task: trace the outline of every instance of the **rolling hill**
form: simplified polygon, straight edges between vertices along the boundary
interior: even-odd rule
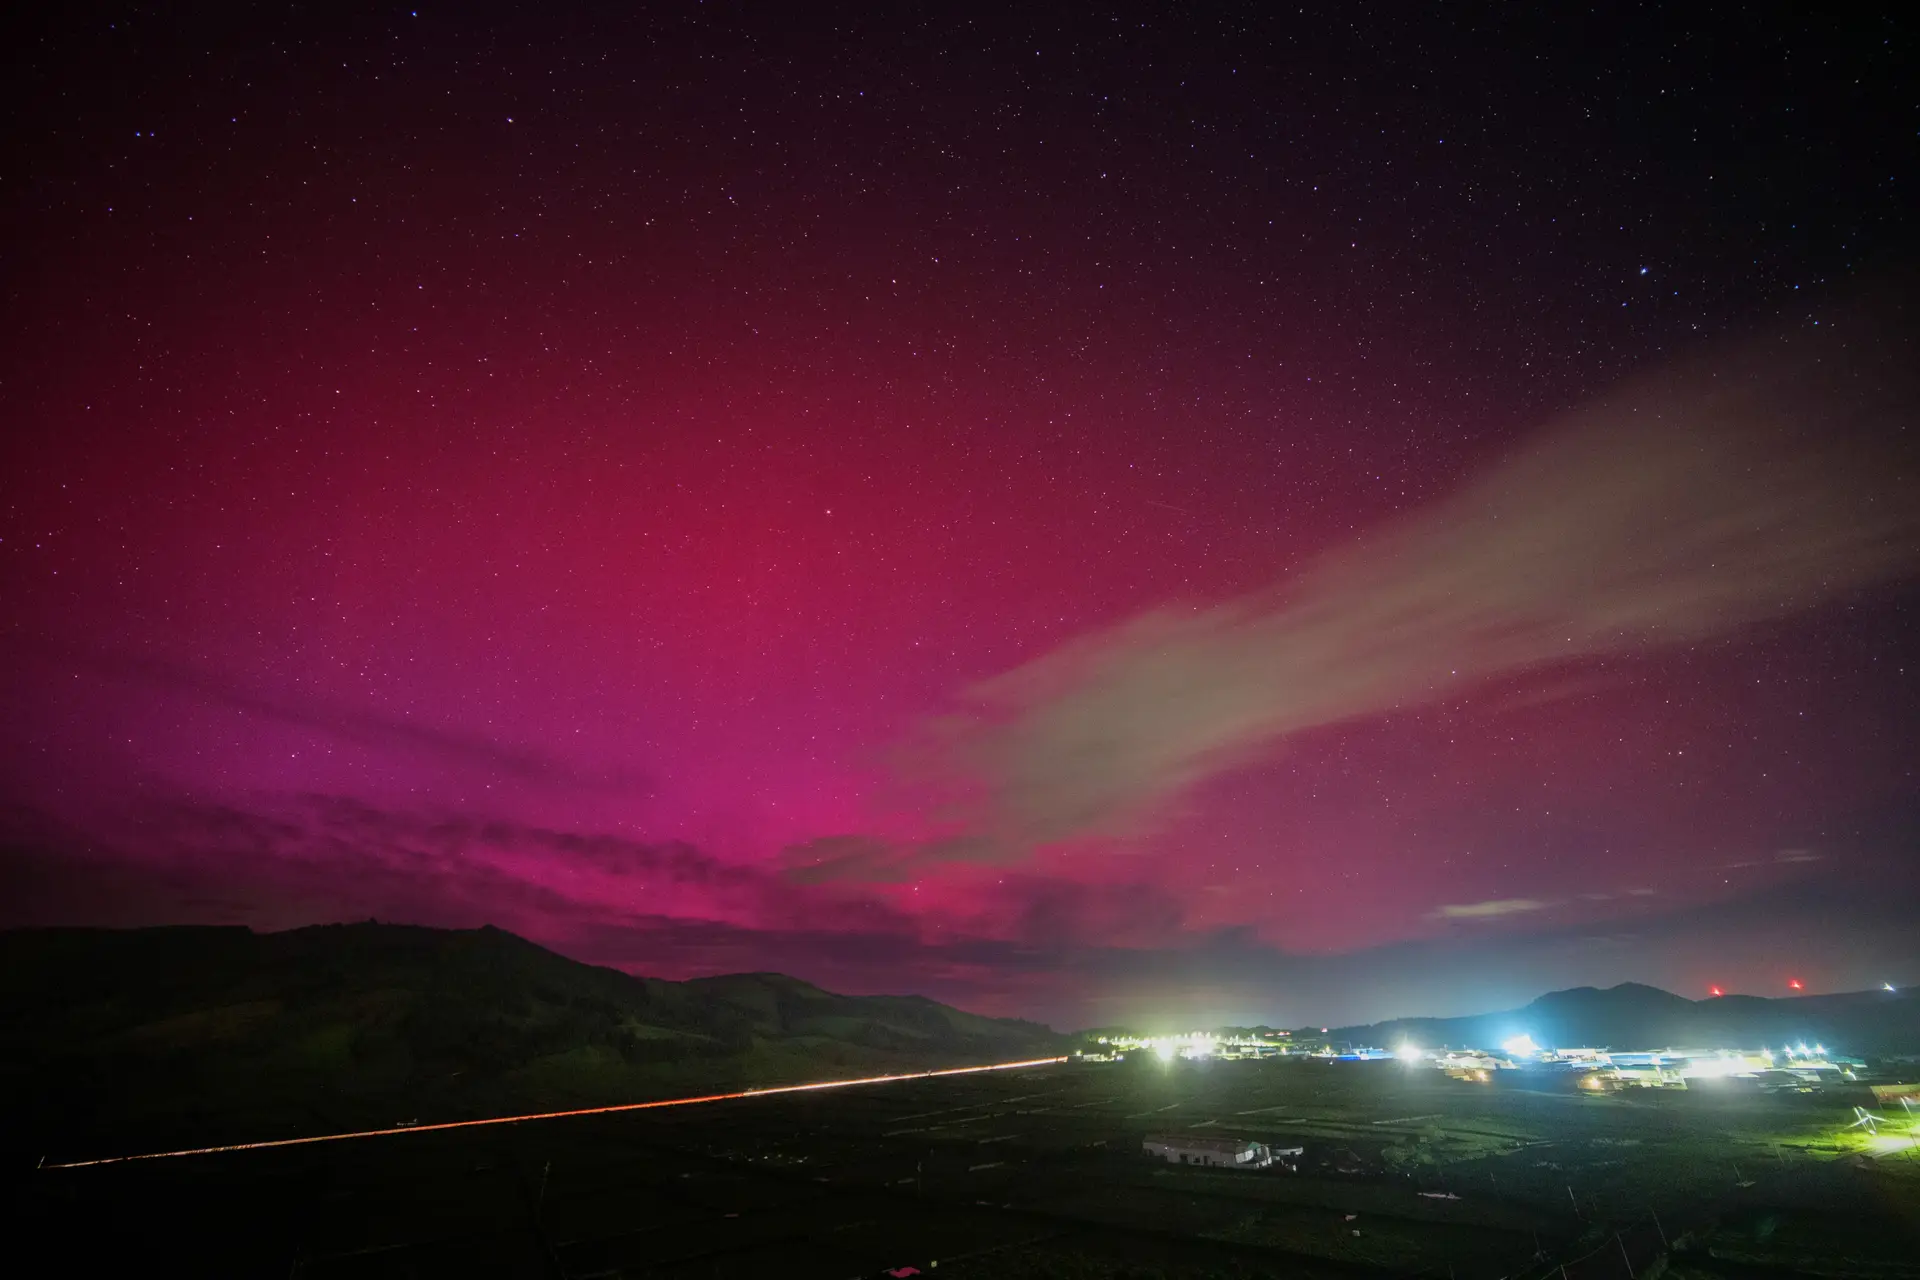
[[[12,1096],[40,1099],[27,1128],[61,1137],[62,1148],[204,1142],[599,1104],[875,1071],[910,1070],[1047,1055],[1063,1040],[1039,1024],[975,1016],[919,997],[843,997],[779,974],[746,974],[671,983],[578,963],[496,928],[460,931],[366,923],[257,934],[243,928],[63,929],[0,932],[0,1078]]]
[[[1731,995],[1694,1001],[1648,985],[1628,983],[1605,989],[1583,987],[1550,993],[1517,1010],[1453,1018],[1411,1018],[1334,1029],[1332,1039],[1391,1046],[1408,1041],[1424,1046],[1496,1047],[1509,1038],[1525,1033],[1541,1046],[1633,1048],[1758,1046],[1820,1042],[1836,1052],[1865,1056],[1920,1054],[1920,1001],[1911,990],[1858,992],[1779,999]]]

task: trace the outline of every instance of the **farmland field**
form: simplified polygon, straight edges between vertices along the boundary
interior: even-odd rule
[[[57,1244],[65,1269],[87,1274],[175,1259],[201,1275],[855,1277],[912,1265],[927,1274],[967,1276],[1449,1276],[1457,1280],[1511,1277],[1640,1277],[1676,1241],[1672,1265],[1697,1275],[1920,1276],[1920,1152],[1866,1158],[1844,1126],[1852,1109],[1828,1096],[1727,1100],[1700,1093],[1593,1096],[1520,1092],[1382,1065],[1292,1061],[1067,1065],[484,1128],[31,1173],[15,1201],[26,1206],[30,1237]],[[1143,1134],[1185,1129],[1307,1149],[1298,1172],[1167,1167],[1139,1153]]]

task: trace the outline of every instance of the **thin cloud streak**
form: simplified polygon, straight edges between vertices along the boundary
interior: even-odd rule
[[[1909,573],[1919,559],[1920,505],[1911,501],[1912,458],[1890,442],[1911,424],[1904,333],[1857,315],[1837,332],[1831,324],[1658,373],[1551,425],[1518,453],[1449,499],[1314,563],[1291,581],[1211,608],[1159,608],[966,690],[963,712],[930,724],[909,771],[962,836],[921,847],[814,860],[790,873],[803,880],[892,879],[944,861],[1013,861],[1044,845],[1135,838],[1196,783],[1261,756],[1288,734],[1456,697],[1503,673],[1715,638]]]
[[[1484,901],[1476,903],[1443,905],[1434,913],[1436,917],[1446,919],[1473,920],[1489,919],[1542,910],[1551,904],[1535,899],[1515,898]],[[1610,895],[1589,895],[1599,900],[1604,900]]]
[[[651,781],[629,770],[587,765],[473,733],[354,706],[313,699],[303,702],[273,697],[191,664],[145,655],[111,651],[29,635],[8,636],[4,643],[14,659],[85,670],[99,676],[190,698],[248,716],[371,748],[413,751],[498,778],[635,795],[650,794]]]

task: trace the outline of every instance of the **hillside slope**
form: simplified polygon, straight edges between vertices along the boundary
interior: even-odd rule
[[[1605,989],[1584,987],[1550,993],[1517,1010],[1455,1018],[1410,1018],[1334,1030],[1333,1038],[1384,1045],[1409,1041],[1428,1047],[1453,1046],[1494,1047],[1523,1033],[1542,1046],[1638,1048],[1762,1046],[1817,1041],[1838,1052],[1867,1056],[1920,1053],[1920,999],[1911,991],[1869,991],[1779,999],[1735,995],[1695,1001],[1650,986],[1628,983]]]
[[[907,1070],[1046,1055],[1061,1039],[1038,1024],[979,1017],[917,997],[842,997],[777,974],[747,974],[676,984],[578,963],[496,928],[455,931],[366,923],[257,934],[240,927],[0,932],[0,1079],[14,1095],[44,1099],[31,1127],[71,1146],[203,1142],[608,1103],[871,1071]]]

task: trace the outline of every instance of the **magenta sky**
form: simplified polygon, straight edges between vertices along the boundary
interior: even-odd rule
[[[1733,333],[1788,334],[1768,365],[1851,319],[1837,300],[1911,243],[1912,128],[1884,123],[1904,34],[1820,29],[1717,33],[1383,23],[1347,7],[1266,27],[1130,16],[1061,30],[987,21],[782,29],[770,12],[627,23],[393,12],[358,25],[170,27],[168,18],[87,17],[35,33],[0,192],[9,257],[0,433],[0,758],[9,923],[309,922],[354,917],[510,928],[577,957],[667,976],[775,967],[848,991],[906,990],[1071,1025],[1136,1018],[1294,1022],[1492,1007],[1575,981],[1776,992],[1920,978],[1907,928],[1915,898],[1914,540],[1896,416],[1857,433],[1799,452],[1689,472],[1630,413],[1567,426],[1563,415],[1633,376],[1668,379],[1637,396],[1689,432],[1698,388],[1663,367]],[[1732,547],[1688,539],[1717,501],[1751,534]],[[1662,483],[1609,534],[1602,507],[1645,474]],[[1789,47],[1825,70],[1754,75]]]

